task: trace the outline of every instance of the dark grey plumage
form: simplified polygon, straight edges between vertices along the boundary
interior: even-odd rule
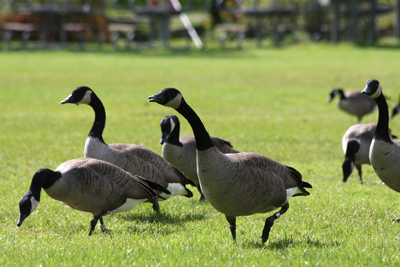
[[[85,157],[100,159],[114,164],[134,175],[139,175],[149,180],[156,182],[169,190],[172,195],[161,194],[162,198],[161,200],[170,198],[171,196],[182,195],[188,197],[193,197],[192,192],[186,188],[186,184],[191,183],[184,174],[174,167],[161,156],[149,149],[139,145],[133,144],[106,144],[102,136],[105,127],[106,117],[105,109],[101,101],[90,87],[83,86],[75,89],[70,96],[61,102],[61,104],[69,103],[90,105],[93,109],[95,113],[95,120],[86,140],[84,152]]]
[[[198,177],[205,197],[213,207],[224,214],[230,225],[231,233],[234,240],[236,239],[236,217],[250,215],[256,213],[264,213],[272,211],[281,207],[280,211],[267,218],[262,235],[263,244],[268,238],[270,230],[275,220],[289,209],[289,198],[293,196],[309,195],[305,188],[311,188],[310,184],[303,181],[300,173],[296,170],[259,154],[247,152],[224,154],[216,148],[199,117],[186,102],[180,92],[173,88],[167,88],[157,94],[149,97],[149,101],[173,108],[186,118],[193,130],[196,141]]]
[[[330,93],[328,100],[329,104],[337,95],[340,97],[337,103],[339,108],[343,111],[351,115],[357,116],[359,122],[361,121],[363,116],[373,112],[376,108],[376,102],[362,94],[357,90],[352,90],[344,92],[343,89],[333,89]]]
[[[367,80],[365,89],[361,92],[375,100],[378,106],[379,114],[375,135],[371,143],[369,157],[372,165],[378,177],[390,188],[400,193],[400,141],[393,141],[390,133],[389,124],[389,115],[388,106],[379,81],[375,80]]]
[[[88,158],[80,158],[71,160],[63,163],[54,171],[47,169],[41,169],[37,171],[33,177],[29,192],[23,196],[19,203],[20,209],[20,218],[17,225],[20,226],[22,223],[38,205],[42,188],[52,198],[63,202],[75,209],[93,214],[89,235],[91,235],[99,219],[100,220],[102,232],[106,230],[102,217],[112,213],[125,212],[133,209],[142,202],[151,202],[154,206],[158,206],[157,197],[159,191],[169,195],[171,193],[159,184],[146,180],[139,176],[135,176],[110,163],[100,160]]]
[[[194,135],[188,135],[180,136],[180,123],[178,117],[174,115],[170,115],[163,118],[160,123],[161,129],[161,136],[160,143],[163,145],[162,150],[162,154],[165,159],[185,174],[189,179],[195,183],[201,195],[200,201],[205,199],[205,198],[201,190],[197,173],[196,158],[196,143]],[[238,153],[238,151],[234,149],[232,145],[229,141],[216,137],[211,137],[213,144],[223,153]]]

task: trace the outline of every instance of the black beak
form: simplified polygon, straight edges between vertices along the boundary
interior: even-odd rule
[[[65,99],[63,101],[62,100],[60,104],[72,103],[76,103],[76,101],[75,101],[73,96],[71,95]]]
[[[21,214],[20,213],[20,217],[19,220],[17,224],[17,226],[21,226],[23,222],[28,216],[29,215]]]
[[[163,92],[159,92],[161,93],[158,93],[152,96],[149,96],[148,99],[149,102],[155,102],[161,104],[165,104],[166,102],[165,98],[163,96]]]

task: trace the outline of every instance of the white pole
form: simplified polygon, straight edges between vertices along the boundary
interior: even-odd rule
[[[203,48],[203,44],[196,31],[192,25],[186,13],[182,12],[179,15],[179,17],[186,29],[187,29],[188,33],[193,41],[195,45],[198,49],[202,49]],[[181,11],[182,9],[182,7],[179,1],[180,0],[170,0],[171,3],[173,7],[176,11]]]

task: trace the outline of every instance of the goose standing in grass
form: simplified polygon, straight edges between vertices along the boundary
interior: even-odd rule
[[[379,116],[374,138],[373,138],[370,149],[369,156],[372,165],[378,177],[390,188],[400,193],[400,141],[393,141],[389,129],[389,115],[388,106],[379,81],[375,80],[368,80],[362,93],[370,97],[375,100],[378,106]]]
[[[173,108],[186,118],[192,128],[196,141],[198,178],[205,197],[214,208],[224,214],[230,225],[232,237],[236,241],[236,217],[251,215],[257,213],[266,213],[281,208],[278,212],[267,218],[263,229],[262,238],[263,243],[267,241],[270,230],[276,220],[289,209],[289,198],[293,196],[309,195],[305,188],[311,188],[310,184],[303,181],[300,173],[296,170],[259,154],[247,152],[224,154],[215,147],[201,120],[192,108],[188,105],[179,91],[173,88],[167,88],[157,94],[149,97],[149,101]]]
[[[89,87],[83,86],[75,89],[70,96],[61,102],[61,104],[69,103],[90,105],[93,109],[95,113],[95,120],[86,140],[84,152],[85,157],[100,159],[114,164],[134,175],[138,175],[157,183],[168,189],[172,195],[165,194],[161,194],[162,198],[160,200],[168,199],[172,196],[181,195],[188,197],[193,197],[192,192],[186,188],[186,184],[192,183],[185,175],[159,155],[151,150],[142,146],[134,144],[106,144],[102,136],[105,127],[106,117],[105,109],[101,101],[93,91]]]
[[[374,135],[376,127],[376,123],[371,123],[367,124],[356,124],[351,126],[345,133],[342,139],[342,147],[345,154],[345,159],[342,165],[343,175],[343,182],[347,182],[348,177],[352,174],[355,165],[358,172],[361,184],[363,184],[362,173],[362,164],[370,164],[369,155],[369,151],[370,145]]]
[[[160,143],[163,145],[162,150],[162,154],[165,159],[185,174],[189,179],[195,183],[201,195],[200,201],[204,200],[205,198],[201,190],[199,180],[197,175],[196,158],[196,143],[194,135],[185,135],[180,137],[180,123],[178,117],[174,115],[170,115],[163,118],[160,123],[161,129],[161,138]],[[211,137],[213,144],[223,153],[239,153],[233,147],[229,141],[216,137]]]
[[[356,90],[352,90],[344,92],[343,89],[333,89],[330,93],[329,100],[328,98],[328,103],[331,103],[335,96],[339,95],[340,98],[338,102],[338,107],[345,112],[349,114],[357,116],[359,122],[361,121],[363,116],[373,112],[376,108],[376,102],[371,99],[360,93],[362,92]]]
[[[151,202],[154,206],[158,206],[157,197],[159,191],[169,195],[171,193],[160,185],[137,176],[132,175],[116,166],[107,162],[95,159],[87,158],[75,159],[63,163],[54,171],[47,169],[39,169],[34,175],[30,187],[29,192],[23,196],[19,203],[20,211],[20,218],[17,224],[19,227],[27,217],[33,212],[40,202],[40,197],[42,188],[52,198],[63,202],[74,209],[86,212],[92,213],[94,217],[90,224],[89,236],[92,234],[99,219],[102,232],[107,230],[102,217],[110,214],[130,211],[143,202]]]
[[[345,133],[342,139],[342,147],[345,154],[345,159],[342,166],[343,174],[343,182],[346,182],[348,178],[352,173],[355,166],[358,171],[359,176],[361,184],[363,184],[362,175],[362,164],[370,164],[369,154],[370,146],[376,130],[377,124],[375,123],[370,123],[368,124],[360,124],[352,125]],[[392,138],[396,138],[397,137],[391,134]]]

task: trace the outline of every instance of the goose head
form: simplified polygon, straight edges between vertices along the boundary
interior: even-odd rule
[[[344,94],[344,93],[343,89],[339,88],[331,90],[330,95],[329,93],[328,103],[331,103],[332,101],[336,96],[337,95],[343,96]]]
[[[61,101],[61,105],[62,104],[70,103],[79,105],[80,104],[90,104],[92,99],[92,95],[95,93],[88,87],[86,86],[82,86],[75,89],[74,89],[70,96],[68,96],[65,100]]]
[[[163,118],[160,123],[162,135],[161,134],[160,144],[164,144],[166,140],[168,137],[179,123],[178,117],[174,115],[170,115]]]
[[[361,93],[366,95],[370,97],[375,99],[379,97],[382,93],[382,88],[378,80],[371,79],[366,81],[366,86]]]
[[[46,189],[52,186],[61,176],[61,172],[55,172],[49,169],[40,169],[36,171],[33,177],[29,192],[27,193],[20,199],[19,203],[20,213],[20,217],[17,226],[21,226],[23,222],[37,207],[40,201],[40,193],[42,188]]]
[[[17,226],[21,226],[21,225],[23,222],[36,208],[38,206],[39,200],[35,198],[35,197],[31,191],[28,192],[28,193],[23,196],[19,202],[20,214],[20,216]]]
[[[174,88],[165,88],[165,89],[158,93],[152,96],[148,97],[149,102],[155,102],[161,105],[162,105],[176,109],[179,107],[184,100],[182,95],[179,90],[178,90]]]

